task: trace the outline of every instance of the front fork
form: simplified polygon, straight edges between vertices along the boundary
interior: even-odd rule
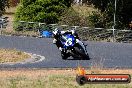
[[[65,48],[64,53],[69,54],[72,56],[75,56],[74,49],[75,48],[68,48],[70,49],[66,49]],[[76,43],[80,45],[81,45],[84,50],[86,55],[88,55],[88,53],[86,49],[86,45],[83,45],[85,44],[78,39],[76,39]]]
[[[78,39],[76,39],[76,43],[77,43],[82,46],[84,50],[86,55],[88,55],[88,53],[86,49],[86,46],[88,45],[83,45],[85,44]]]

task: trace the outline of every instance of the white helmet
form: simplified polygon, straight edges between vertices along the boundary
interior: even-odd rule
[[[73,29],[71,30],[72,34],[75,34],[75,30]]]

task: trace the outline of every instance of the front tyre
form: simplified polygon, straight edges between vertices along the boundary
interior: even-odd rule
[[[87,60],[91,59],[89,57],[89,55],[87,55],[82,47],[83,46],[77,45],[79,46],[74,47],[76,54],[83,58],[83,59]]]

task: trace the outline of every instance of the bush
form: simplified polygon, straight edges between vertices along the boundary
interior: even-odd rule
[[[5,8],[8,7],[9,7],[9,5],[8,0],[0,0],[0,15],[1,17],[4,12],[5,12]]]
[[[74,25],[84,27],[84,26],[95,27],[104,27],[103,23],[104,21],[103,14],[101,14],[101,12],[96,9],[95,8],[91,6],[92,7],[82,6],[77,6],[75,5],[73,6],[64,12],[62,16],[61,17],[60,22],[59,20],[59,24],[66,24],[72,26]],[[86,10],[83,10],[84,9]]]
[[[63,12],[69,5],[69,4],[65,2],[67,1],[62,0],[22,0],[18,7],[17,6],[17,10],[15,14],[15,21],[19,21],[34,22],[39,22],[49,24],[53,23],[57,23],[59,19]]]
[[[92,14],[87,17],[87,18],[89,21],[91,25],[92,26],[98,28],[99,27],[104,28],[104,18],[102,14],[96,11],[93,11]]]
[[[80,14],[80,13],[73,9],[75,8],[72,7],[67,10],[65,10],[65,11],[61,17],[59,23],[60,24],[64,24],[72,26],[83,26],[81,27],[86,26],[90,26],[88,19],[84,16]]]
[[[116,10],[116,23],[115,28],[122,29],[126,27],[128,28],[129,27],[129,23],[132,19],[132,10],[131,12],[132,6],[132,0],[117,0],[117,4],[116,5],[117,5]],[[105,19],[105,23],[106,27],[112,27],[114,25],[113,20],[113,15],[115,11],[115,4],[115,0],[89,0],[91,4],[93,4],[96,8],[100,9],[103,14],[106,14],[104,15]]]

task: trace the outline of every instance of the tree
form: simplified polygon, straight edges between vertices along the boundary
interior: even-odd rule
[[[132,6],[132,0],[117,0],[117,4],[116,17],[116,26],[117,28],[128,27],[128,25],[130,21],[131,19],[132,21],[132,10],[131,12]],[[96,8],[100,9],[103,14],[104,14],[104,18],[106,22],[106,26],[108,24],[110,26],[114,25],[113,24],[113,15],[115,11],[114,9],[115,5],[114,7],[115,3],[115,0],[88,0],[91,4],[95,5]]]
[[[16,7],[17,5],[20,1],[21,0],[8,0],[10,7]]]
[[[118,2],[118,6],[120,6],[116,9],[118,9],[119,20],[120,18],[122,23],[123,22],[126,26],[128,26],[130,21],[132,21],[132,10],[131,12],[132,8],[132,0],[117,0]]]
[[[70,1],[68,0],[67,1],[63,0],[21,0],[21,2],[16,12],[15,17],[16,19],[14,20],[19,21],[21,20],[26,21],[40,22],[44,22],[48,24],[53,23],[54,23],[58,22],[59,18],[65,9],[70,6]]]
[[[0,0],[0,17],[2,15],[5,10],[6,9],[4,8],[9,6],[8,1],[9,0]]]

